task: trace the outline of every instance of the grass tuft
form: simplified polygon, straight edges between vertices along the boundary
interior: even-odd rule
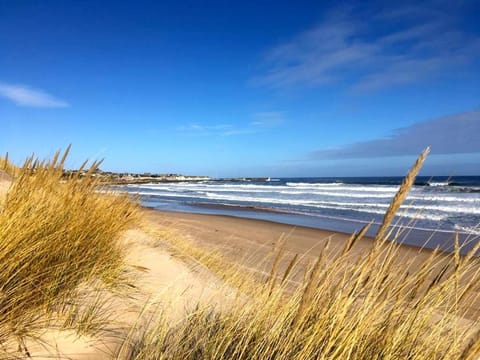
[[[36,332],[47,324],[49,315],[53,314],[57,316],[71,307],[72,300],[78,296],[80,288],[88,286],[102,287],[114,287],[120,284],[124,273],[124,249],[118,241],[120,234],[135,222],[137,217],[137,208],[125,195],[99,193],[96,180],[91,175],[97,163],[90,168],[89,176],[80,179],[74,176],[64,179],[63,166],[69,150],[61,156],[58,152],[51,161],[39,161],[32,158],[26,160],[22,167],[16,169],[4,159],[7,169],[15,169],[12,184],[0,209],[0,345],[13,337],[20,339],[37,336]]]
[[[120,360],[160,359],[185,360],[263,359],[280,360],[329,359],[378,360],[477,359],[480,352],[478,313],[480,263],[476,256],[480,243],[463,257],[458,238],[454,239],[454,254],[442,254],[438,249],[427,256],[405,259],[399,244],[389,237],[391,222],[406,196],[428,152],[428,148],[420,156],[393,199],[371,248],[364,251],[352,251],[365,235],[368,225],[350,238],[340,250],[332,251],[327,241],[314,263],[304,269],[303,282],[290,281],[293,272],[301,271],[299,256],[294,254],[283,272],[279,263],[287,259],[281,240],[271,259],[271,270],[246,269],[220,255],[167,232],[158,234],[158,243],[198,269],[208,268],[226,283],[219,293],[233,292],[233,296],[219,306],[217,301],[188,310],[181,320],[168,321],[169,301],[155,303],[158,308],[147,321],[138,321],[126,334],[114,357]],[[79,334],[93,334],[100,328],[108,328],[111,288],[121,285],[125,269],[124,249],[118,240],[121,233],[137,221],[137,209],[127,196],[100,191],[99,184],[93,175],[98,163],[94,163],[81,179],[75,172],[66,178],[62,170],[69,150],[63,154],[57,153],[51,161],[27,160],[22,167],[15,167],[5,158],[0,160],[0,166],[13,176],[13,182],[0,208],[0,358],[7,358],[9,345],[15,344],[17,358],[31,357],[26,340],[37,337],[53,321],[65,328],[75,328]]]
[[[427,154],[428,148],[419,158],[395,196],[370,251],[353,254],[351,250],[364,235],[368,226],[353,236],[337,254],[328,251],[328,242],[314,263],[306,271],[303,283],[293,289],[284,281],[297,261],[296,255],[291,261],[283,278],[278,272],[278,264],[283,255],[282,246],[272,261],[271,271],[265,274],[267,281],[240,281],[249,274],[243,269],[231,275],[232,266],[226,263],[223,268],[217,260],[211,269],[224,278],[237,277],[230,284],[245,284],[237,301],[226,309],[218,309],[207,305],[190,312],[183,320],[173,326],[158,318],[152,318],[149,327],[140,329],[135,336],[126,340],[122,353],[117,354],[117,359],[127,360],[154,359],[190,360],[205,359],[273,359],[277,360],[332,359],[356,359],[360,360],[381,359],[476,359],[480,351],[478,312],[471,314],[472,304],[478,303],[479,260],[471,254],[461,257],[458,247],[456,252],[448,255],[435,251],[429,256],[405,260],[397,242],[386,240],[389,226],[410,188]],[[198,247],[193,243],[181,249],[191,256],[206,257]],[[274,281],[277,276],[283,280]]]

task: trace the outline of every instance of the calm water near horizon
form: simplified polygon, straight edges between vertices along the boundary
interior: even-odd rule
[[[357,230],[370,221],[375,222],[369,235],[373,235],[401,182],[403,177],[351,177],[347,178],[280,178],[262,182],[244,181],[208,181],[127,185],[120,188],[134,194],[139,194],[142,205],[160,210],[226,215],[267,220],[294,225],[348,232]],[[400,239],[406,243],[421,246],[428,240],[427,247],[439,246],[448,251],[451,247],[452,232],[459,232],[463,242],[473,242],[480,237],[480,176],[463,176],[461,177],[418,177],[406,200],[394,222],[403,228],[405,233]]]

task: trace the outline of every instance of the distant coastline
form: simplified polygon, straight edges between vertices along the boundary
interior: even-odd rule
[[[227,178],[211,178],[210,176],[198,175],[191,175],[175,174],[171,173],[167,174],[153,173],[143,173],[123,172],[123,173],[104,171],[98,169],[94,171],[93,176],[101,180],[101,182],[115,185],[124,184],[137,184],[160,183],[190,182],[207,181],[219,181],[242,182],[268,182],[272,179],[269,177],[249,177]],[[86,176],[88,170],[64,170],[64,177],[75,175],[82,177]]]

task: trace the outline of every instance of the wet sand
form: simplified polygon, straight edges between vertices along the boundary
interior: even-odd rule
[[[313,228],[283,224],[269,221],[234,217],[225,215],[210,215],[191,213],[170,212],[148,209],[144,209],[147,219],[151,222],[177,232],[182,236],[192,240],[198,245],[214,251],[219,251],[230,260],[243,266],[265,272],[270,271],[273,249],[280,239],[284,239],[284,267],[295,254],[299,254],[301,260],[298,267],[299,276],[307,266],[315,260],[325,245],[329,241],[329,254],[333,255],[344,247],[351,234]],[[407,259],[417,256],[419,263],[431,254],[431,250],[408,245],[401,245],[401,257]],[[371,248],[374,240],[370,237],[365,237],[352,248],[352,258],[357,257]]]
[[[161,211],[150,209],[143,210],[149,220],[178,230],[183,234],[194,238],[200,243],[227,247],[231,249],[246,250],[254,250],[259,248],[271,248],[282,236],[287,240],[286,249],[291,252],[316,256],[324,243],[330,238],[332,248],[341,249],[349,238],[350,234],[341,232],[279,223],[263,220],[243,218],[225,215],[217,215]],[[402,245],[403,251],[410,255],[421,253],[431,253],[430,250],[408,245]],[[355,247],[355,251],[367,250],[371,247],[373,239],[366,236],[359,245]]]

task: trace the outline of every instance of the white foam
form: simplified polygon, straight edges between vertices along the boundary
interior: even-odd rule
[[[332,188],[336,190],[345,190],[361,192],[385,192],[394,193],[399,190],[399,186],[379,185],[374,185],[366,186],[368,185],[345,184],[341,183],[337,184],[324,184],[320,183],[316,184],[300,183],[287,183],[287,186],[293,188],[309,189],[314,190],[323,189],[327,190]]]
[[[453,196],[455,195],[450,196],[446,195],[447,196],[429,196],[425,195],[423,196],[417,195],[411,195],[406,199],[415,200],[419,200],[433,202],[455,202],[472,203],[476,203],[480,205],[480,197],[474,196],[476,197],[473,197],[469,194],[464,194],[464,196]]]
[[[347,197],[354,198],[364,198],[391,199],[393,196],[393,194],[369,194],[350,192],[342,192],[320,191],[279,191],[280,194],[301,195],[305,194],[312,195],[322,196],[337,197],[343,198]]]
[[[345,192],[337,192],[318,190],[307,191],[303,189],[296,189],[282,190],[277,187],[270,186],[260,189],[228,188],[230,189],[207,187],[191,187],[186,189],[171,187],[160,187],[154,189],[158,190],[177,192],[190,191],[202,192],[207,191],[217,193],[245,193],[266,194],[270,194],[274,193],[286,195],[313,195],[317,196],[340,197],[365,198],[365,197],[374,198],[379,198],[389,199],[393,197],[393,194],[387,194],[383,193],[366,195],[365,193]],[[149,187],[145,189],[153,189]]]
[[[325,209],[345,210],[380,214],[384,214],[389,205],[389,204],[354,203],[342,202],[314,201],[316,200],[299,200],[270,198],[256,198],[248,197],[228,196],[212,193],[207,193],[207,198],[214,200],[225,200],[252,203],[260,203],[277,204],[290,205],[309,206],[314,208]],[[406,212],[405,209],[409,209],[408,205],[402,209],[399,215],[414,218],[420,218],[432,220],[440,220],[445,218],[445,215],[433,214],[428,214],[417,211],[413,212]],[[418,209],[423,210],[420,206]],[[415,209],[415,207],[411,207],[411,209]]]
[[[179,199],[206,200],[212,203],[220,203],[243,205],[268,204],[268,207],[283,209],[287,208],[289,212],[299,211],[309,213],[316,216],[338,210],[342,211],[383,215],[387,209],[391,200],[399,187],[392,185],[368,185],[337,183],[298,183],[290,182],[284,185],[263,184],[227,183],[206,182],[202,183],[164,183],[127,185],[125,189],[138,195],[171,199]],[[440,187],[447,183],[438,183],[438,188],[420,187],[415,187],[411,190],[406,202],[402,207],[399,215],[412,218],[439,221],[457,215],[456,221],[464,223],[461,219],[465,216],[465,225],[480,216],[480,193],[452,192],[450,187],[444,189]],[[467,226],[465,232],[472,231],[479,231]]]
[[[389,203],[373,203],[357,202],[339,201],[317,200],[295,199],[288,199],[265,197],[235,196],[236,195],[224,195],[212,192],[207,192],[206,194],[208,198],[234,201],[257,202],[261,202],[297,205],[321,206],[324,207],[328,205],[333,206],[346,206],[353,209],[362,210],[366,208],[378,208],[386,210],[389,206]],[[460,206],[423,205],[409,204],[404,204],[400,209],[409,209],[425,211],[431,210],[439,212],[451,213],[480,214],[480,207],[468,206],[470,207]]]
[[[472,227],[455,224],[454,228],[463,232],[464,233],[470,234],[472,235],[476,235],[480,236],[480,227],[478,226]]]
[[[185,198],[189,197],[190,198],[195,197],[195,196],[183,194],[175,193],[170,193],[150,192],[144,192],[138,191],[140,192],[131,192],[132,194],[137,195],[146,196],[159,197],[163,196],[172,197],[181,197]]]
[[[168,183],[164,184],[148,184],[134,185],[129,187],[152,189],[161,189],[168,188],[181,190],[182,189],[196,190],[205,189],[209,189],[209,191],[237,191],[266,192],[293,191],[302,191],[310,193],[316,193],[321,194],[322,191],[347,191],[351,193],[359,192],[362,193],[369,192],[376,193],[380,192],[384,193],[388,193],[392,195],[398,190],[398,187],[372,186],[346,185],[342,184],[312,184],[315,186],[306,186],[300,185],[291,186],[278,185],[231,184],[201,184],[179,183],[177,184]]]
[[[429,182],[428,185],[433,187],[444,186],[448,186],[449,184],[449,182]]]
[[[376,209],[383,212],[389,207],[389,202],[380,203],[366,202],[353,202],[345,201],[340,196],[336,201],[324,199],[306,198],[283,198],[267,196],[251,196],[240,194],[223,194],[211,191],[198,191],[194,193],[183,193],[177,192],[173,189],[163,188],[164,191],[146,192],[139,191],[134,193],[141,195],[152,196],[157,196],[201,198],[208,198],[214,200],[221,200],[236,201],[252,203],[262,203],[307,206],[326,208],[325,207],[346,209],[360,211],[372,211]],[[480,215],[480,207],[476,206],[454,205],[424,204],[407,204],[402,205],[401,209],[412,210],[416,210],[424,212],[432,212],[449,214],[454,213]],[[352,196],[344,196],[347,198]],[[349,194],[354,196],[357,197],[353,194]]]
[[[330,187],[334,187],[343,185],[345,184],[341,182],[329,183],[314,183],[294,182],[287,182],[286,185],[292,187],[307,187],[305,186],[311,187],[315,187],[319,186],[323,187],[327,186]]]
[[[241,193],[253,193],[261,195],[263,193],[276,193],[284,195],[300,196],[305,195],[334,197],[345,198],[360,198],[391,199],[394,195],[394,191],[387,191],[371,188],[372,192],[368,193],[365,187],[361,188],[355,187],[348,187],[348,190],[337,187],[330,187],[323,189],[316,187],[311,189],[299,187],[278,186],[268,185],[242,185],[220,184],[186,184],[182,185],[176,184],[144,184],[130,187],[141,189],[158,190],[173,192],[182,192],[186,191],[197,192]],[[429,195],[417,192],[412,192],[407,199],[432,202],[436,203],[441,202],[452,202],[480,204],[480,194],[471,194],[465,193],[457,194]]]

